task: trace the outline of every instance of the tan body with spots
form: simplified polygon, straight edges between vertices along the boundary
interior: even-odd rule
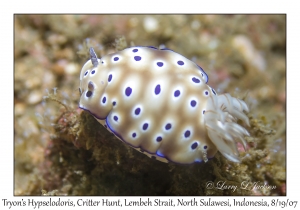
[[[219,150],[228,158],[236,162],[237,153],[234,139],[238,138],[244,145],[243,136],[248,134],[246,130],[235,123],[236,118],[248,121],[242,111],[248,111],[247,105],[242,101],[229,95],[217,96],[214,90],[206,84],[206,74],[200,70],[196,64],[177,53],[167,50],[158,50],[145,47],[133,47],[113,54],[107,55],[97,60],[97,66],[90,60],[83,66],[80,77],[80,88],[82,93],[79,106],[93,114],[101,124],[105,125],[121,139],[135,148],[139,148],[155,156],[159,156],[159,160],[168,160],[178,163],[189,163],[205,161]],[[225,126],[234,127],[228,134],[217,134],[225,132]],[[229,136],[233,138],[228,144]],[[218,141],[222,141],[220,149]],[[141,109],[137,115],[137,108]],[[220,109],[223,103],[223,110]]]

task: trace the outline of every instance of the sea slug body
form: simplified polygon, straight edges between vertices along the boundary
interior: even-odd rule
[[[152,47],[139,47],[128,48],[113,54],[106,55],[99,59],[93,49],[90,48],[91,59],[86,62],[82,68],[80,75],[80,89],[81,95],[79,104],[80,108],[90,112],[98,121],[121,140],[149,156],[164,162],[171,161],[177,163],[187,164],[197,162],[206,161],[211,158],[219,151],[228,159],[235,162],[239,162],[239,155],[236,143],[240,143],[246,148],[246,142],[244,137],[249,135],[246,129],[235,122],[239,119],[249,126],[248,117],[243,113],[249,111],[245,102],[226,94],[218,95],[215,90],[208,85],[208,76],[201,67],[179,54],[169,49],[159,49]]]

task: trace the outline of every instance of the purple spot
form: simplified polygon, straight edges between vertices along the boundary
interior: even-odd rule
[[[148,126],[148,123],[144,123],[143,128],[143,130],[147,130]]]
[[[161,90],[160,85],[157,85],[155,88],[155,94],[158,95],[159,94]]]
[[[203,115],[205,112],[205,110],[203,110]]]
[[[184,65],[184,63],[185,62],[181,61],[176,62],[179,64],[177,65]]]
[[[157,143],[158,142],[162,141],[162,137],[160,136],[159,135],[156,139]]]
[[[141,57],[139,56],[134,56],[134,58],[136,61],[140,61],[141,59]]]
[[[107,128],[107,125],[105,123],[104,127]]]
[[[136,52],[138,52],[138,49],[133,49],[132,51],[135,53]]]
[[[205,91],[205,95],[208,95],[208,91]]]
[[[200,67],[197,63],[198,68],[203,72],[204,72],[204,71],[201,66]]]
[[[212,91],[215,96],[216,94],[216,93],[212,87]]]
[[[196,141],[195,143],[193,143],[191,147],[193,150],[197,148],[198,144]]]
[[[87,70],[84,75],[85,77],[88,73],[88,72]]]
[[[158,150],[156,153],[157,155],[161,157],[166,157],[161,153],[162,152]]]
[[[139,108],[135,109],[135,115],[139,115],[141,110],[142,109]]]
[[[112,79],[112,74],[110,74],[108,78],[108,82],[110,82]]]
[[[115,106],[116,104],[115,100],[114,102],[113,100],[112,105]]]
[[[106,101],[106,97],[104,97],[103,96],[102,103],[105,103]]]
[[[125,91],[126,96],[130,97],[129,96],[131,95],[132,91],[133,90],[129,87],[127,87]]]
[[[132,136],[134,139],[136,137],[136,133],[133,133]]]
[[[118,117],[116,116],[115,115],[113,119],[116,121],[118,121]]]
[[[188,129],[187,132],[186,130],[184,134],[185,138],[188,138],[190,135],[190,131]]]
[[[207,146],[206,145],[202,148],[207,149]]]
[[[200,80],[198,78],[194,77],[193,76],[192,81],[195,83],[200,83]]]
[[[166,130],[172,129],[170,128],[172,127],[170,123],[168,123],[165,127]]]
[[[92,95],[92,91],[87,91],[86,96],[86,97],[90,97]]]
[[[157,62],[157,66],[162,67],[163,65],[163,63],[161,62]]]
[[[119,59],[119,57],[114,57],[114,61],[118,61]]]
[[[94,70],[90,73],[93,74],[95,73],[95,70]]]
[[[159,50],[169,50],[174,52],[174,51],[168,48],[164,48]]]
[[[178,90],[177,89],[174,93],[174,96],[177,97],[180,95],[180,91]]]
[[[192,107],[195,107],[197,103],[195,100],[192,100],[190,103]]]
[[[151,46],[147,46],[148,48],[157,49],[156,47]]]

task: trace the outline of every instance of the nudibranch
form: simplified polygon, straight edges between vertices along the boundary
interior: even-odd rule
[[[79,105],[81,109],[88,111],[106,128],[121,140],[136,149],[149,156],[164,162],[170,161],[183,164],[205,161],[214,156],[218,151],[231,161],[239,162],[239,153],[237,149],[237,143],[241,143],[246,149],[246,142],[244,137],[249,135],[246,129],[237,123],[238,119],[249,126],[249,120],[244,112],[249,112],[247,104],[242,100],[232,97],[229,93],[218,95],[215,90],[208,85],[208,76],[201,67],[179,54],[169,49],[158,49],[154,47],[144,47],[138,46],[128,48],[121,51],[98,58],[93,48],[90,48],[90,59],[83,66],[80,75],[80,86],[79,90],[81,94]]]

